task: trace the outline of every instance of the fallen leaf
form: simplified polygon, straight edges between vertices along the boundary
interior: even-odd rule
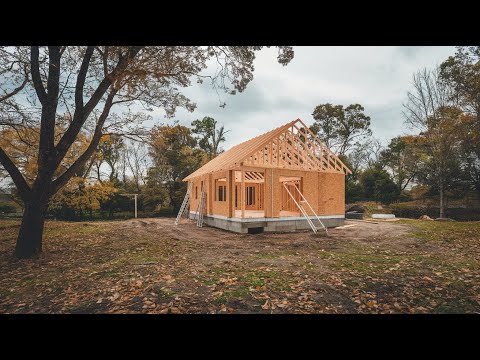
[[[267,310],[270,308],[270,301],[268,298],[265,303],[262,307],[262,309]]]

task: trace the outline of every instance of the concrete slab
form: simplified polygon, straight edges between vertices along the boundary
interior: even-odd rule
[[[372,217],[374,219],[391,219],[395,218],[395,215],[393,214],[372,214],[371,218]]]

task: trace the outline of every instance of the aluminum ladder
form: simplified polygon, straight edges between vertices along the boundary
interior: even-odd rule
[[[300,211],[307,221],[312,230],[316,234],[320,230],[324,230],[326,235],[328,236],[328,232],[326,227],[324,225],[309,203],[303,195],[295,183],[292,183],[295,189],[299,194],[302,199],[299,204],[293,195],[289,190],[286,182],[284,182],[283,185],[285,189]],[[307,204],[308,207],[320,224],[320,227],[315,226],[312,220],[305,210],[303,204]]]
[[[202,191],[200,201],[197,210],[197,227],[203,227],[203,222],[204,212],[206,200],[206,192],[204,191]]]
[[[187,188],[187,191],[185,197],[183,201],[180,209],[175,221],[175,225],[178,225],[184,212],[185,212],[188,207],[190,203],[190,196],[193,186],[193,182],[190,182]]]

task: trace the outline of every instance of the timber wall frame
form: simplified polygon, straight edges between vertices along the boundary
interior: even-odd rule
[[[280,216],[282,193],[281,177],[300,177],[302,185],[302,192],[314,210],[319,215],[344,215],[345,183],[345,175],[352,173],[336,155],[319,140],[299,118],[280,127],[235,146],[218,156],[183,180],[193,183],[190,202],[192,211],[196,211],[202,188],[207,194],[206,214],[224,216],[228,218],[235,218],[235,209],[241,211],[241,218],[245,217],[245,187],[255,184],[263,184],[262,195],[262,208],[265,218],[275,218]],[[224,186],[225,195],[219,196],[219,185]],[[235,187],[240,190],[237,194],[237,206],[235,206]]]

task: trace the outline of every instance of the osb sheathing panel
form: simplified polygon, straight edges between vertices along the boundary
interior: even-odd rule
[[[265,186],[264,199],[265,217],[279,217],[281,208],[281,191],[280,176],[298,176],[303,178],[301,191],[314,210],[317,211],[317,215],[340,215],[344,214],[345,199],[345,178],[344,174],[295,170],[264,168]],[[196,211],[200,200],[200,191],[201,181],[204,180],[204,188],[207,192],[208,214],[231,216],[233,211],[229,209],[229,203],[234,201],[234,187],[229,187],[229,171],[223,171],[194,179],[191,197],[190,199],[192,211]],[[227,201],[215,201],[215,179],[227,178],[226,184]],[[271,191],[272,177],[274,186],[273,193],[273,209],[272,206]],[[195,199],[195,186],[198,186],[198,199]],[[311,211],[306,207],[308,213],[311,215]]]
[[[318,215],[343,215],[345,211],[345,175],[333,173],[318,173]]]
[[[213,174],[212,179],[211,191],[212,203],[212,213],[216,215],[228,216],[228,206],[227,201],[217,201],[218,197],[216,193],[217,189],[215,189],[215,180],[222,178],[227,178],[227,182],[223,183],[227,186],[226,190],[227,198],[228,199],[229,190],[228,183],[228,171],[222,171]]]
[[[213,193],[212,186],[213,188],[213,175],[209,173],[208,178],[206,190],[207,192],[207,204],[208,209],[207,213],[209,214],[213,214],[213,196],[211,196]]]
[[[193,184],[192,191],[190,197],[190,210],[192,211],[196,211],[201,198],[201,182],[204,181],[203,185],[204,189],[207,193],[207,203],[208,205],[209,189],[208,176],[204,176],[206,177],[200,177],[196,179],[193,180]],[[196,196],[196,186],[197,188],[197,199]]]
[[[272,178],[269,180],[271,181],[273,177],[273,191],[269,190],[268,192],[272,193],[273,195],[273,202],[272,217],[279,217],[280,215],[282,198],[281,194],[281,190],[279,180],[281,171],[278,169],[271,169],[272,171]]]
[[[301,190],[303,195],[306,199],[314,211],[317,211],[318,207],[318,198],[319,200],[318,191],[318,178],[317,173],[313,172],[306,172],[303,178],[303,189]],[[311,207],[305,206],[305,209],[308,215],[315,215],[310,208]]]
[[[311,206],[314,211],[317,211],[318,207],[318,172],[314,171],[291,170],[287,169],[278,169],[279,176],[294,177],[302,177],[302,184],[300,190],[305,198]],[[305,209],[308,215],[313,215],[313,213],[308,206],[304,206]],[[279,184],[279,188],[284,185]]]
[[[272,212],[272,200],[271,193],[272,173],[273,169],[265,169],[264,171],[265,185],[264,199],[265,205],[264,210],[265,208],[265,217],[273,217]]]

